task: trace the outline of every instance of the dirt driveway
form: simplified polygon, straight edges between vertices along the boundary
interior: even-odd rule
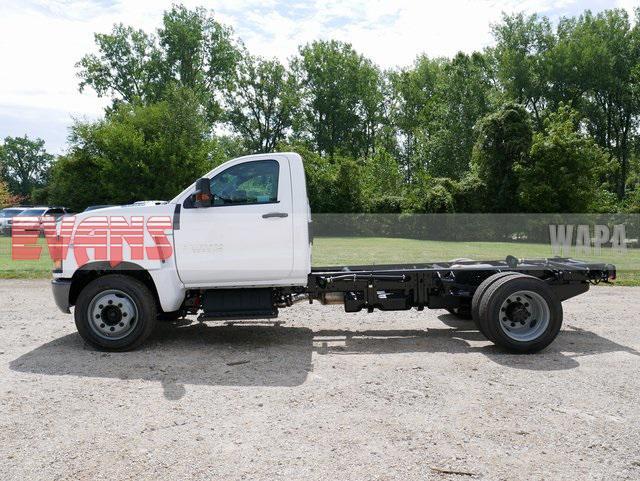
[[[224,479],[300,480],[447,479],[527,480],[640,479],[640,288],[598,288],[565,304],[565,325],[553,346],[538,355],[519,356],[504,354],[482,339],[469,323],[457,321],[442,311],[345,315],[340,308],[301,304],[282,312],[283,327],[238,327],[164,324],[140,351],[118,354],[99,353],[86,347],[75,331],[72,318],[55,310],[46,281],[1,281],[0,290],[0,480],[69,479]]]

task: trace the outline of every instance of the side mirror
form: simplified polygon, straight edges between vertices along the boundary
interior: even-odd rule
[[[194,195],[194,206],[198,208],[211,207],[213,197],[211,193],[210,184],[210,180],[207,178],[201,178],[196,181],[196,189]]]

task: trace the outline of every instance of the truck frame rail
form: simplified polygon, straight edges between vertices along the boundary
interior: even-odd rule
[[[616,278],[615,266],[608,264],[588,263],[568,258],[530,259],[518,259],[509,255],[504,261],[472,261],[468,260],[417,264],[366,266],[324,267],[314,268],[308,276],[307,292],[310,301],[317,300],[325,304],[344,303],[346,312],[356,312],[366,308],[371,313],[374,309],[385,310],[405,310],[413,308],[449,309],[468,308],[476,288],[487,278],[501,272],[515,272],[535,277],[547,283],[561,301],[568,299],[587,291],[590,285],[609,281]]]

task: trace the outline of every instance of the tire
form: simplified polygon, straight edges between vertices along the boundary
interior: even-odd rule
[[[446,310],[452,315],[459,319],[464,320],[471,320],[472,318],[471,312],[470,308],[466,307],[460,307],[458,308],[447,308]]]
[[[561,302],[545,282],[535,277],[521,274],[504,276],[491,284],[480,298],[478,320],[482,329],[495,344],[511,352],[520,353],[533,353],[545,348],[556,338],[562,325],[563,313]]]
[[[498,280],[506,277],[518,274],[518,273],[510,271],[511,272],[501,272],[492,275],[483,281],[476,289],[472,298],[471,309],[471,316],[477,329],[488,339],[493,340],[489,337],[489,333],[485,332],[479,321],[479,314],[480,302],[484,294],[489,287]]]
[[[79,333],[86,342],[102,350],[117,351],[124,351],[134,349],[143,343],[152,333],[156,324],[157,314],[156,302],[151,292],[141,281],[125,275],[111,274],[93,280],[79,293],[74,312],[75,322]]]

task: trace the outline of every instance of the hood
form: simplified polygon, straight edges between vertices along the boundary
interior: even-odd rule
[[[113,216],[122,217],[128,219],[133,216],[143,216],[145,219],[151,216],[165,216],[167,215],[172,217],[175,209],[175,204],[164,204],[160,205],[136,206],[131,205],[110,207],[92,210],[87,212],[76,214],[75,213],[76,223],[91,217],[109,217]]]

